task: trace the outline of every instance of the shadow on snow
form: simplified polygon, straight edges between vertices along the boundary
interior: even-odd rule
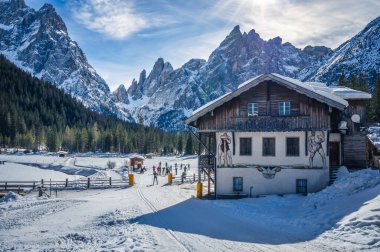
[[[279,245],[312,240],[331,228],[336,227],[338,222],[347,215],[356,211],[368,201],[378,196],[378,190],[369,190],[334,201],[330,201],[324,206],[316,208],[312,206],[305,206],[304,202],[308,197],[293,195],[283,197],[273,196],[266,198],[239,200],[223,200],[213,201],[189,199],[167,208],[131,219],[130,223],[137,223],[171,230],[178,232],[201,235],[217,239],[242,242]],[[266,206],[270,206],[269,212],[266,211]],[[270,203],[272,198],[276,203]]]

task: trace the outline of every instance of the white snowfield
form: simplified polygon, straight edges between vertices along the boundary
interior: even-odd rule
[[[35,192],[23,197],[9,193],[0,204],[0,251],[67,251],[247,251],[380,251],[380,172],[368,169],[350,173],[345,168],[341,168],[335,183],[321,192],[304,196],[299,195],[271,196],[238,200],[199,200],[194,198],[195,185],[188,183],[180,185],[167,185],[167,177],[158,176],[159,185],[152,185],[153,180],[151,167],[159,163],[172,165],[177,164],[191,164],[191,173],[196,171],[197,158],[185,158],[166,157],[146,159],[147,172],[143,174],[135,174],[135,186],[123,189],[64,191],[58,192],[58,198],[37,198]],[[90,166],[95,169],[104,169],[108,159],[104,158],[77,157],[79,164]],[[43,158],[23,157],[24,161],[37,162]],[[62,164],[70,159],[64,158],[54,162]],[[119,167],[123,159],[114,158]],[[31,166],[23,166],[26,175]],[[13,156],[0,156],[4,160]],[[0,164],[0,172],[4,167]]]

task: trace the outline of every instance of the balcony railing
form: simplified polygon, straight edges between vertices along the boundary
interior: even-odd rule
[[[233,117],[227,124],[227,129],[233,129],[241,131],[288,131],[307,130],[312,128],[310,116],[254,116],[252,117]]]

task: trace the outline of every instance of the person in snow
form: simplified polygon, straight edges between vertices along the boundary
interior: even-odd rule
[[[158,174],[154,169],[153,174],[154,178],[153,181],[153,186],[155,181],[158,186],[158,180],[157,176]]]
[[[184,171],[181,176],[181,180],[183,184],[184,182],[184,181],[186,178],[186,171]]]

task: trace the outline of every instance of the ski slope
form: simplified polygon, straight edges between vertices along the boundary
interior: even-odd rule
[[[195,185],[190,183],[179,185],[167,185],[167,178],[159,176],[159,185],[152,185],[153,180],[151,166],[166,163],[190,163],[194,173],[197,160],[169,157],[146,160],[147,172],[143,174],[135,174],[135,186],[124,189],[69,191],[59,192],[57,198],[37,198],[34,193],[24,197],[15,197],[0,203],[0,250],[33,251],[47,250],[102,251],[286,251],[356,251],[361,250],[380,251],[380,172],[366,170],[350,173],[342,169],[336,182],[321,192],[304,196],[297,195],[273,196],[239,200],[198,200],[194,198]],[[104,160],[99,160],[93,166],[101,168]],[[87,157],[87,164],[91,165],[91,157]]]

